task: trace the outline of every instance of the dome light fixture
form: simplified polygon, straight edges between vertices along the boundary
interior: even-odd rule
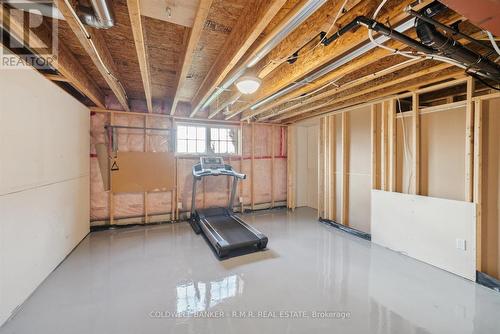
[[[237,80],[235,84],[237,88],[242,94],[246,94],[247,95],[255,93],[259,88],[262,82],[260,78],[252,76],[242,76]]]

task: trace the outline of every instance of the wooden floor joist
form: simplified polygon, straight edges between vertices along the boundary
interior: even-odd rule
[[[195,16],[193,25],[190,30],[186,46],[183,52],[180,64],[181,64],[181,68],[177,72],[175,88],[175,91],[170,111],[171,116],[175,114],[180,97],[180,92],[186,80],[193,58],[193,54],[203,32],[203,28],[213,1],[214,0],[200,0],[198,6]]]
[[[83,30],[84,27],[79,20],[75,13],[75,9],[69,4],[68,0],[54,0],[57,7],[65,19],[67,23],[92,61],[99,71],[101,75],[117,98],[120,104],[126,111],[130,111],[127,95],[123,86],[119,79],[118,70],[116,65],[104,39],[100,32],[94,29],[93,30],[87,29]]]
[[[141,8],[139,0],[127,0],[127,4],[136,50],[137,56],[139,63],[140,69],[148,111],[149,113],[153,112],[151,79],[149,55],[146,43],[145,28],[143,25],[141,15]]]
[[[287,0],[261,0],[248,4],[245,8],[243,12],[236,28],[232,30],[224,46],[206,76],[192,101],[192,106],[193,110],[190,115],[191,118],[199,111],[205,102],[214,91],[222,82],[226,76],[244,55],[284,4]]]
[[[26,33],[30,32],[30,42],[34,44],[40,52],[40,57],[51,63],[54,68],[76,89],[81,93],[89,98],[94,103],[101,108],[105,107],[104,94],[94,81],[85,70],[82,65],[68,48],[62,41],[58,41],[57,55],[47,47],[41,49],[39,46],[44,45],[48,46],[53,45],[52,40],[52,33],[47,25],[43,24],[35,28],[27,29],[24,22],[20,21],[19,17],[14,15],[10,15],[9,10],[0,4],[0,26],[5,27],[13,36],[19,40],[23,40]],[[50,79],[56,81],[54,75]],[[65,80],[56,80],[60,82]]]

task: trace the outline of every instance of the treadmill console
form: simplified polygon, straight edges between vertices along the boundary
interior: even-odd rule
[[[225,165],[222,157],[200,157],[200,162],[202,170],[213,170],[224,169]]]

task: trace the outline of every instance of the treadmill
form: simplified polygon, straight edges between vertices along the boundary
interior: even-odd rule
[[[245,174],[237,173],[230,165],[224,164],[223,157],[201,157],[199,162],[192,167],[193,180],[192,201],[190,223],[195,233],[198,234],[203,233],[211,244],[220,258],[228,256],[231,251],[245,249],[261,250],[266,248],[268,240],[266,236],[246,223],[234,214],[233,209],[233,204],[236,192],[238,180],[247,178]],[[215,207],[203,209],[196,209],[196,190],[197,182],[202,180],[205,176],[228,176],[233,178],[230,199],[227,207]]]

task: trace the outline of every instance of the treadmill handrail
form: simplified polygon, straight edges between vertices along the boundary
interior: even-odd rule
[[[231,167],[230,171],[229,169],[201,169],[201,164],[198,163],[193,166],[192,171],[193,176],[199,179],[206,176],[217,176],[222,175],[231,176],[240,179],[246,179],[246,174],[236,172]],[[230,165],[225,165],[228,166]]]

